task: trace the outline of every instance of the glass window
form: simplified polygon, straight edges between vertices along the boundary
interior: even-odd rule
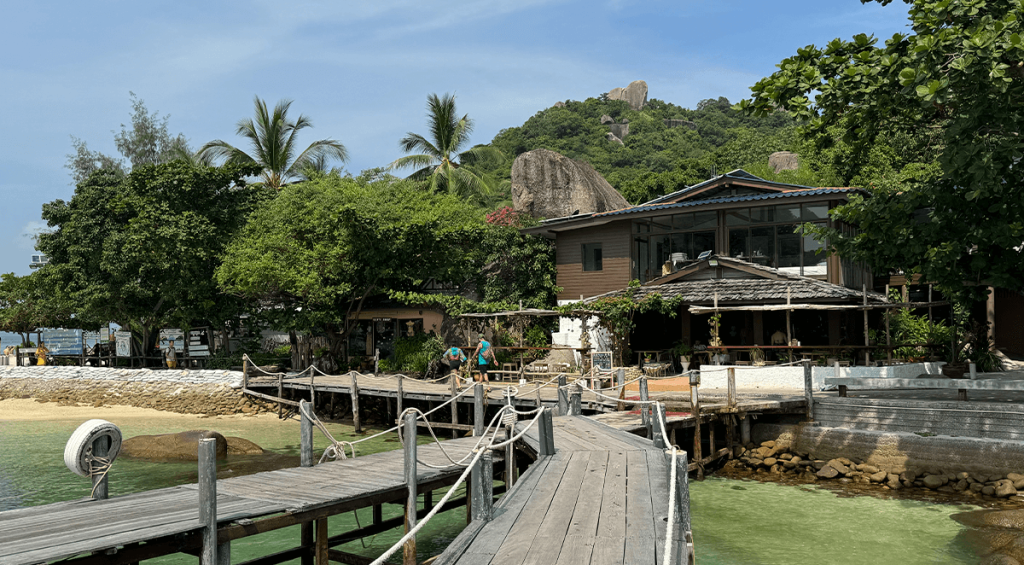
[[[827,260],[823,244],[815,239],[811,234],[802,236],[803,242],[803,273],[806,276],[819,275],[827,275]]]
[[[802,208],[802,221],[808,221],[823,220],[828,218],[828,204],[805,204]]]
[[[646,238],[636,238],[637,246],[636,245],[637,253],[635,268],[636,272],[634,273],[635,277],[642,283],[646,282],[649,278],[647,275],[647,268],[649,259],[648,254],[648,243]]]
[[[740,229],[733,229],[729,231],[729,256],[739,258],[746,259],[750,253],[749,248],[750,234],[748,229],[744,228]]]
[[[603,269],[602,262],[602,243],[592,243],[590,244],[582,244],[583,264],[583,271],[600,271]]]
[[[668,261],[671,253],[670,246],[670,236],[652,236],[650,239],[650,253],[651,257],[650,270],[653,279],[661,275],[663,264]]]
[[[635,221],[633,224],[633,228],[634,233],[649,233],[649,227],[646,221]]]
[[[763,206],[763,207],[750,208],[750,223],[769,223],[774,221],[774,208],[771,206]]]
[[[672,252],[674,254],[682,254],[682,257],[677,256],[678,260],[685,261],[696,259],[692,254],[692,235],[688,234],[675,234],[671,236]]]
[[[793,272],[794,267],[799,274],[799,269],[801,262],[800,246],[802,236],[794,232],[796,225],[781,225],[776,227],[777,245],[777,267],[788,272]]]
[[[751,261],[763,265],[775,267],[775,230],[771,227],[758,227],[750,229],[750,251]]]
[[[692,246],[692,257],[697,258],[703,251],[710,251],[714,254],[716,252],[715,243],[715,238],[716,232],[712,231],[706,232],[697,232],[692,234],[693,239]]]
[[[672,216],[663,216],[650,219],[651,229],[652,232],[668,232],[672,231]]]
[[[749,209],[740,209],[738,210],[731,210],[726,212],[726,225],[733,226],[746,225],[750,223],[750,213]]]
[[[687,213],[685,214],[677,214],[673,216],[673,229],[678,230],[684,230],[693,228],[693,213]]]
[[[775,213],[774,222],[798,222],[801,218],[801,211],[799,205],[780,205],[775,207]]]
[[[694,212],[694,223],[693,228],[696,229],[717,228],[718,218],[717,212]]]

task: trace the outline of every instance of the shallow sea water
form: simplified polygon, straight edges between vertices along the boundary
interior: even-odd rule
[[[949,516],[975,507],[862,497],[845,498],[823,488],[710,478],[702,482],[691,482],[691,503],[696,554],[700,565],[887,564],[975,564],[980,561],[963,535],[965,528]],[[86,418],[49,420],[44,422],[4,421],[0,411],[0,510],[87,497],[90,489],[89,481],[68,471],[61,462],[64,445],[71,433]],[[218,464],[220,478],[298,465],[298,422],[269,419],[206,418],[196,417],[169,423],[138,417],[110,419],[121,428],[125,437],[200,429],[210,429],[256,442],[268,452],[263,456],[232,456]],[[110,472],[110,489],[113,496],[196,481],[196,462],[151,462],[119,458]],[[465,525],[465,511],[460,508],[436,516],[417,537],[420,560],[441,552]],[[294,527],[233,542],[232,562],[239,562],[296,546],[300,532]],[[400,528],[364,541],[353,542],[339,549],[375,558],[401,537]],[[359,455],[398,448],[393,436],[360,444]],[[331,534],[356,527],[356,517],[351,512],[331,519]],[[146,562],[169,565],[197,563],[195,556],[175,555]],[[350,427],[329,423],[332,434],[339,439],[355,438]],[[399,505],[385,505],[385,518],[402,514]],[[358,520],[364,525],[372,521],[369,507],[359,512]],[[315,444],[318,452],[328,445],[326,439],[315,430]]]

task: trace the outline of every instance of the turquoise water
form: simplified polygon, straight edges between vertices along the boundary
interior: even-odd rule
[[[840,564],[977,564],[978,559],[963,535],[965,527],[949,518],[951,514],[975,508],[971,507],[865,497],[846,498],[812,486],[793,486],[712,478],[691,484],[693,527],[698,561],[701,565]],[[73,430],[86,418],[103,417],[103,408],[71,419],[58,419],[41,422],[4,421],[0,402],[0,510],[87,497],[91,486],[87,479],[71,474],[62,463],[63,446]],[[179,417],[174,420],[106,417],[120,426],[125,436],[211,428],[226,436],[241,436],[265,447],[267,455],[230,457],[219,464],[220,478],[298,465],[298,422],[272,419]],[[112,496],[197,481],[195,462],[149,462],[119,458],[109,475]],[[417,537],[420,560],[440,553],[465,525],[465,510],[460,508],[436,516]],[[297,526],[232,542],[232,561],[239,562],[296,546],[299,538]],[[400,528],[367,540],[353,542],[339,549],[375,558],[401,537]],[[392,436],[360,444],[360,455],[398,448]],[[356,527],[356,517],[350,513],[330,519],[330,530],[333,535]],[[148,561],[164,565],[197,563],[194,556],[179,555]],[[350,427],[332,424],[328,426],[338,439],[354,438]],[[399,505],[384,505],[385,518],[402,514]],[[365,525],[372,521],[369,507],[359,512],[358,520]],[[326,447],[327,441],[315,430],[317,451]]]

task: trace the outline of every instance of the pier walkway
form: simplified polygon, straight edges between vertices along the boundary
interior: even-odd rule
[[[680,453],[676,485],[670,484],[672,457],[650,441],[580,416],[568,416],[553,419],[555,454],[536,461],[495,508],[491,521],[473,521],[434,563],[438,565],[510,565],[535,564],[650,565],[691,562],[692,551],[685,455]],[[524,437],[528,449],[540,452],[539,430],[529,429]],[[669,492],[677,487],[673,529],[669,531]],[[665,541],[668,534],[673,536],[671,559],[664,559]]]

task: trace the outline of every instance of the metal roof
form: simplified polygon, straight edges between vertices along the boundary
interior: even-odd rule
[[[809,189],[814,187],[781,183],[766,180],[741,169],[737,169],[725,174],[717,176],[702,182],[659,197],[638,206],[646,206],[661,203],[700,189],[725,179],[750,180],[796,189]]]

